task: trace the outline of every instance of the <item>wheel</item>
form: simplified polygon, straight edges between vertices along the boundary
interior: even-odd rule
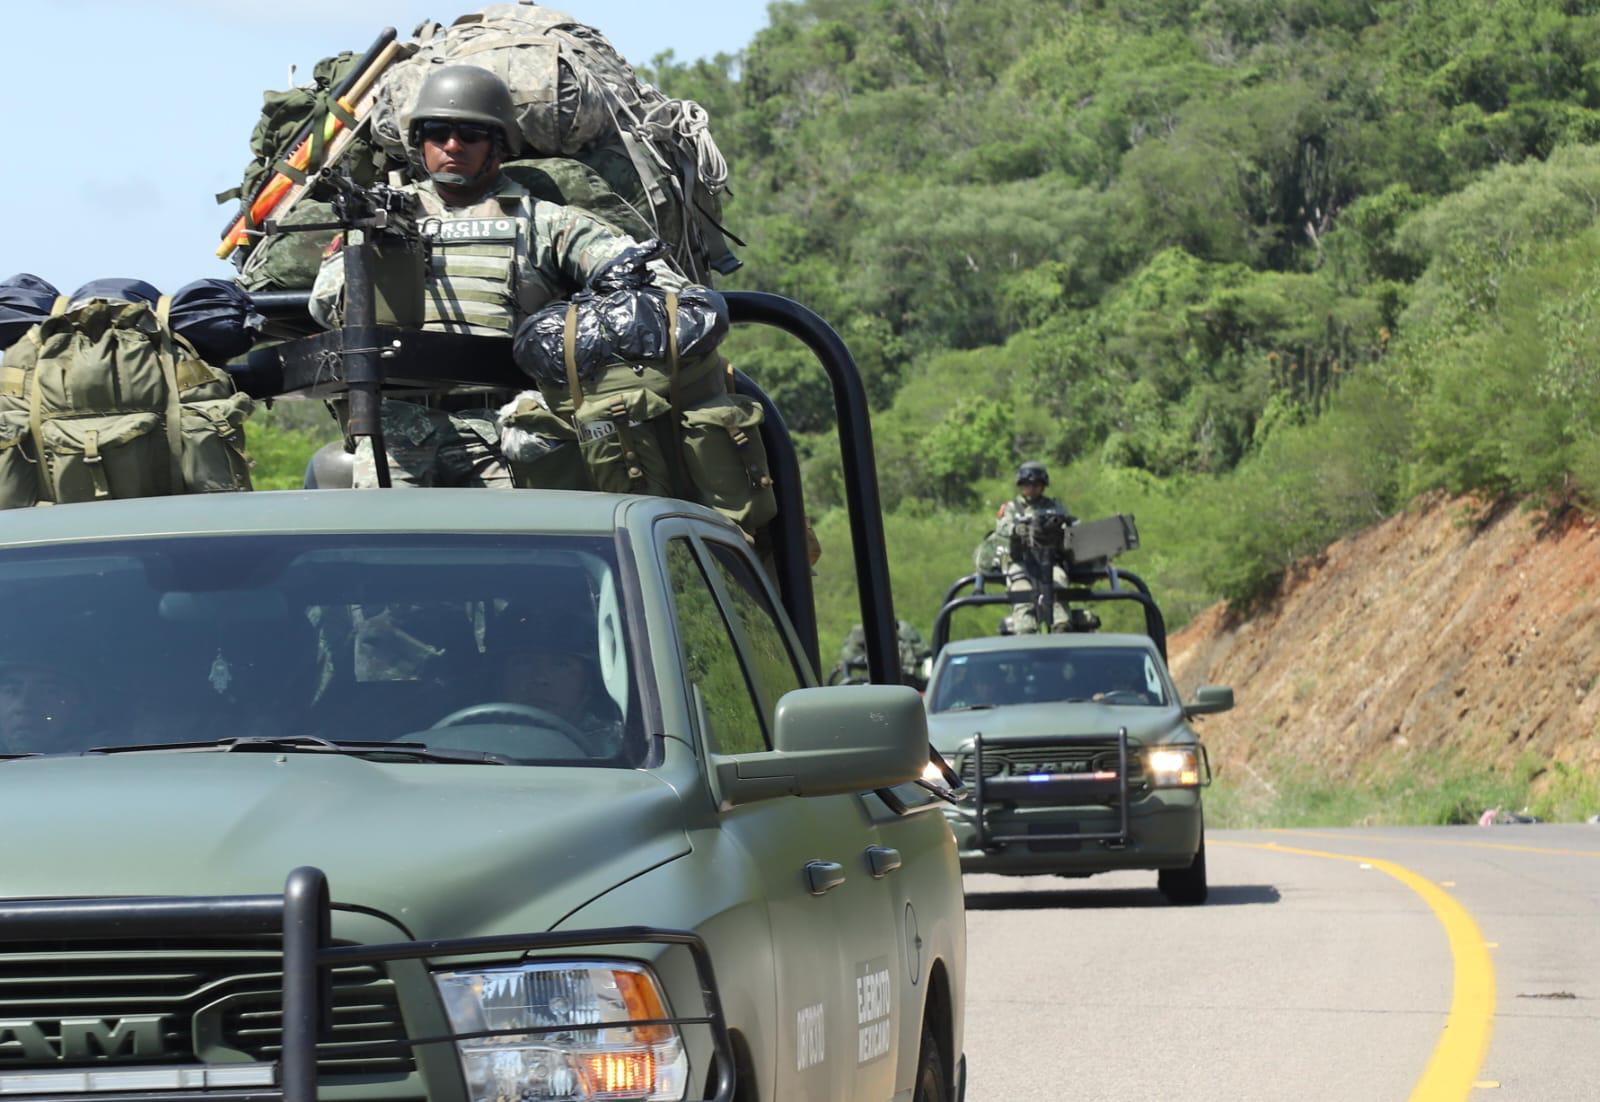
[[[924,1022],[920,1046],[918,1068],[913,1102],[952,1102],[950,1073],[945,1065],[944,1055],[929,1024]]]
[[[1208,896],[1205,843],[1203,833],[1199,848],[1190,866],[1182,869],[1161,870],[1158,874],[1158,888],[1169,903],[1176,905],[1192,905],[1203,904]]]

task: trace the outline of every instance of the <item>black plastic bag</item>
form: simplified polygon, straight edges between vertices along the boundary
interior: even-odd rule
[[[250,296],[232,282],[219,279],[201,279],[186,285],[173,294],[169,310],[169,325],[174,332],[188,341],[206,362],[220,366],[248,352],[265,320],[255,312]]]
[[[597,273],[586,290],[572,297],[571,304],[578,308],[575,354],[580,383],[592,384],[606,368],[616,364],[665,363],[669,360],[670,332],[665,290],[655,286],[648,262],[665,255],[668,247],[657,239],[626,250]],[[566,385],[565,332],[568,302],[555,302],[526,319],[516,331],[513,353],[518,366],[542,385]],[[703,286],[689,286],[678,293],[677,338],[679,361],[697,360],[715,350],[729,330],[727,303],[719,294]]]
[[[55,287],[39,277],[26,273],[22,273],[0,282],[0,350],[7,349],[24,335],[30,328],[49,317],[54,303],[61,294]]]

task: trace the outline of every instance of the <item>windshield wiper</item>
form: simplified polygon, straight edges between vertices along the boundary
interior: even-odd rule
[[[84,752],[91,754],[109,754],[166,751],[202,751],[213,750],[221,752],[258,751],[333,753],[355,756],[390,755],[425,761],[460,764],[515,765],[515,760],[507,756],[485,752],[448,748],[433,748],[420,743],[371,741],[339,742],[312,735],[265,737],[238,736],[206,741],[179,743],[158,743],[96,747]]]
[[[977,704],[962,705],[945,710],[954,713],[981,710],[988,710],[996,707],[992,704],[984,703],[975,703]]]

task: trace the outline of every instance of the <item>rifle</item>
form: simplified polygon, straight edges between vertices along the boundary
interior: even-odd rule
[[[346,234],[342,250],[345,279],[345,304],[341,354],[345,360],[345,377],[348,393],[347,432],[351,439],[370,438],[380,488],[392,485],[381,421],[385,350],[376,346],[380,304],[384,306],[384,322],[420,327],[428,245],[417,220],[419,202],[414,192],[385,185],[364,187],[355,181],[347,166],[336,172],[322,174],[318,183],[329,192],[335,221],[285,227],[270,219],[265,226],[268,235],[341,229]]]
[[[1034,587],[1035,610],[1039,631],[1047,633],[1052,630],[1056,597],[1054,576],[1057,566],[1068,563],[1067,534],[1073,519],[1063,513],[1050,511],[1034,513],[1015,529],[1013,536],[1013,555],[1023,566]]]
[[[307,187],[306,175],[313,151],[320,151],[325,141],[334,140],[325,157],[330,164],[353,138],[353,127],[364,119],[375,101],[375,83],[393,61],[408,47],[395,41],[397,32],[391,27],[385,29],[356,66],[333,91],[333,107],[328,115],[311,119],[296,138],[291,155],[280,170],[273,174],[255,197],[246,197],[244,210],[224,233],[216,255],[225,260],[247,239],[255,226],[264,224],[269,216],[282,207],[286,210]]]

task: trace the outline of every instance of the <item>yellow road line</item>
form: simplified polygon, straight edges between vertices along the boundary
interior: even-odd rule
[[[1377,842],[1412,845],[1451,846],[1549,855],[1600,858],[1600,851],[1592,851],[1526,846],[1506,843],[1497,843],[1442,839],[1402,838],[1380,835],[1324,832],[1299,829],[1272,829],[1269,833],[1306,837],[1324,838],[1344,841]]]
[[[1423,1073],[1411,1092],[1410,1102],[1460,1102],[1470,1097],[1488,1048],[1495,1006],[1495,981],[1493,965],[1481,933],[1470,913],[1457,901],[1431,881],[1400,865],[1382,859],[1291,847],[1273,843],[1246,843],[1214,839],[1210,844],[1359,863],[1374,868],[1401,882],[1425,901],[1446,931],[1452,957],[1454,977],[1452,999],[1444,1030]]]

